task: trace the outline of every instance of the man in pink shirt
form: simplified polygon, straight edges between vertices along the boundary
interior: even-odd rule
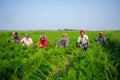
[[[19,42],[23,44],[23,46],[28,46],[32,44],[33,42],[31,38],[30,38],[28,34],[24,35],[26,36]]]

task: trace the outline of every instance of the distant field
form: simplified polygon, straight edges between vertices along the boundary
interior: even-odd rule
[[[120,80],[120,31],[104,31],[105,35],[107,39],[108,43],[107,47],[103,47],[95,42],[95,38],[99,35],[99,31],[87,31],[86,33],[88,36],[90,41],[90,45],[87,51],[83,51],[82,49],[76,47],[76,43],[77,39],[80,36],[79,31],[18,31],[20,38],[23,38],[26,33],[28,33],[33,40],[34,43],[31,46],[25,47],[20,44],[10,43],[7,42],[8,39],[12,39],[12,35],[13,31],[1,31],[0,34],[0,80]],[[68,47],[64,48],[55,48],[56,41],[58,41],[61,37],[63,33],[67,33],[70,41]],[[48,38],[49,42],[49,46],[45,48],[39,49],[36,48],[36,44],[38,41],[41,34],[45,34]]]

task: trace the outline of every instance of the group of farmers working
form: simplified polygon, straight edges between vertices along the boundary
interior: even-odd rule
[[[89,39],[87,35],[84,30],[80,30],[80,36],[78,38],[76,46],[83,49],[83,50],[87,50],[87,49],[89,45]],[[13,32],[14,42],[17,43],[22,43],[23,46],[28,46],[32,44],[33,42],[32,38],[30,38],[29,34],[25,34],[25,37],[21,39],[18,35],[18,32]],[[62,36],[63,37],[59,39],[56,43],[56,48],[61,47],[67,47],[69,43],[69,41],[68,37],[66,33],[63,33]],[[48,38],[43,34],[42,34],[39,39],[38,43],[36,44],[37,48],[40,48],[47,47],[49,44]],[[106,37],[105,37],[103,32],[100,32],[99,35],[95,40],[96,42],[103,45],[107,45]],[[8,42],[11,42],[9,39]]]

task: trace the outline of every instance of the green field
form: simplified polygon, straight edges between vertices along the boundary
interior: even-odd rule
[[[99,35],[99,31],[86,31],[90,41],[90,45],[87,51],[83,51],[82,49],[76,47],[76,42],[79,35],[79,31],[18,31],[21,38],[23,38],[26,33],[28,33],[33,40],[34,43],[30,46],[26,47],[21,45],[21,44],[12,43],[8,43],[6,40],[11,39],[13,31],[1,31],[0,34],[0,80],[120,80],[120,31],[104,31],[106,37],[109,44],[105,47],[95,42],[95,38]],[[55,48],[56,41],[58,41],[63,33],[67,33],[70,41],[68,47],[64,48]],[[36,43],[38,42],[40,34],[45,34],[48,38],[49,42],[49,46],[45,48],[40,49],[36,48]]]

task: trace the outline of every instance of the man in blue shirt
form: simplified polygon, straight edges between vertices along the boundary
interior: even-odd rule
[[[65,32],[62,36],[62,38],[58,41],[56,43],[56,48],[61,47],[67,47],[69,42],[69,38],[68,40],[67,35]]]
[[[14,41],[17,43],[21,42],[20,41],[20,38],[18,36],[18,32],[13,32]]]
[[[100,32],[98,37],[96,38],[96,42],[99,43],[103,45],[107,45],[107,42],[106,37],[105,37],[103,32]]]

